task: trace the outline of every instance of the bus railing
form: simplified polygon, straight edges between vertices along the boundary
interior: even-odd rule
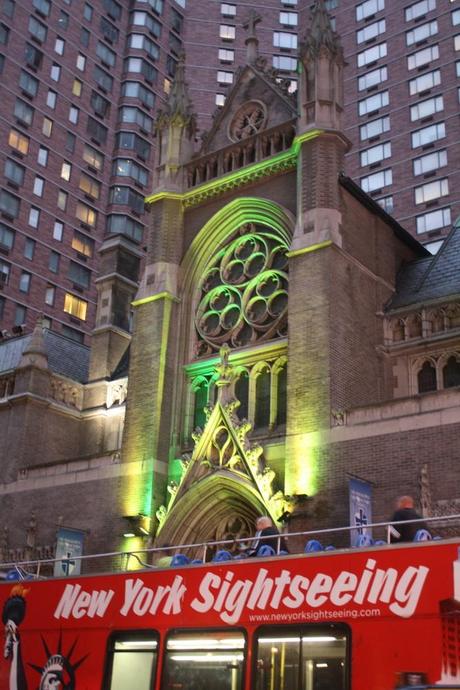
[[[390,544],[393,530],[402,525],[415,524],[436,528],[437,524],[450,530],[449,525],[460,520],[460,514],[433,517],[425,517],[406,521],[376,522],[368,524],[283,533],[278,536],[274,535],[245,537],[196,543],[188,543],[131,550],[116,551],[57,558],[34,559],[18,561],[0,562],[0,579],[23,580],[32,578],[37,579],[53,577],[53,575],[41,574],[46,567],[53,568],[57,563],[63,566],[78,563],[88,566],[88,574],[96,574],[107,570],[94,570],[92,565],[99,561],[107,561],[111,563],[110,571],[126,571],[140,568],[155,569],[163,566],[155,563],[156,559],[186,552],[195,554],[195,562],[207,563],[210,559],[209,555],[215,551],[229,549],[238,557],[244,556],[256,539],[261,543],[276,539],[278,543],[277,553],[288,553],[281,549],[282,541],[287,542],[289,547],[296,540],[305,539],[307,544],[310,540],[330,539],[339,536],[341,542],[346,535],[368,534],[370,530],[380,530],[385,538],[365,543],[361,546],[381,545]],[[323,550],[333,549],[341,550],[355,548],[351,544],[335,546],[329,543]],[[444,535],[433,535],[429,532],[425,539],[442,539]],[[304,553],[303,549],[289,550],[289,555]],[[63,567],[62,576],[71,575],[71,569]]]

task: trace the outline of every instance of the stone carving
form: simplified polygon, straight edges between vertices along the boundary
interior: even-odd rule
[[[127,396],[127,392],[128,382],[126,378],[122,380],[113,382],[108,385],[107,389],[106,400],[106,404],[107,408],[109,408],[116,404],[121,405],[125,402]]]
[[[14,393],[15,375],[7,375],[0,378],[0,399],[4,399],[8,397]]]
[[[420,503],[423,517],[430,517],[432,514],[432,509],[431,490],[428,471],[428,465],[424,464],[421,468],[420,475]]]
[[[344,426],[346,423],[346,415],[345,411],[341,410],[331,410],[331,416],[332,426]]]
[[[54,400],[67,406],[76,408],[81,406],[81,391],[77,386],[69,381],[55,377],[51,378],[51,396]]]
[[[267,117],[267,110],[265,105],[259,101],[249,101],[241,106],[234,115],[229,127],[229,136],[232,141],[240,141],[257,133],[265,128]]]

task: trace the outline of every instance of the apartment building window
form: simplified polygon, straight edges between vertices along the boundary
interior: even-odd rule
[[[155,12],[160,15],[162,14],[163,10],[163,0],[138,0],[139,3],[145,3],[149,5],[153,10]]]
[[[46,105],[51,109],[55,109],[57,100],[57,93],[52,90],[48,90],[46,100]]]
[[[97,65],[94,65],[93,76],[97,84],[104,90],[110,93],[113,87],[113,78],[107,72]]]
[[[122,12],[122,8],[120,4],[114,0],[103,0],[103,5],[108,14],[112,19],[117,20],[121,18]]]
[[[155,103],[155,94],[149,89],[139,82],[127,81],[122,84],[122,95],[125,97],[136,98],[140,100],[145,107],[149,108],[153,108]]]
[[[11,218],[15,218],[19,215],[20,202],[19,198],[15,196],[9,192],[5,190],[0,190],[0,212]]]
[[[358,67],[369,65],[375,62],[382,57],[386,57],[387,53],[387,44],[388,43],[384,42],[360,52],[357,55],[357,63]]]
[[[232,84],[233,82],[233,72],[219,70],[217,73],[217,80],[219,84]]]
[[[5,59],[4,55],[0,54],[0,75],[3,71],[4,67]]]
[[[31,274],[25,271],[23,271],[20,276],[19,283],[19,290],[24,293],[28,293],[30,289],[31,279]]]
[[[48,138],[51,137],[53,126],[53,121],[50,119],[46,117],[43,118],[42,131],[43,135]]]
[[[13,113],[16,119],[22,124],[29,126],[32,124],[33,120],[34,112],[34,108],[25,102],[18,98],[16,100]]]
[[[50,12],[51,7],[51,3],[50,0],[33,0],[32,4],[35,9],[41,14],[44,16],[48,16]]]
[[[385,159],[391,157],[391,143],[387,142],[372,147],[365,150],[360,153],[360,158],[361,166],[371,165],[375,163]]]
[[[108,20],[104,17],[100,17],[100,29],[101,33],[109,42],[113,43],[117,43],[119,38],[119,31],[116,26],[115,26]]]
[[[433,61],[439,58],[439,49],[438,45],[433,45],[418,51],[407,57],[408,71],[413,69],[428,65]]]
[[[436,20],[435,21],[429,22],[416,27],[406,32],[406,45],[411,46],[434,35],[438,34],[438,24]]]
[[[297,26],[298,22],[298,16],[296,12],[280,11],[279,18],[280,24],[287,26]]]
[[[18,131],[12,128],[9,133],[8,142],[9,146],[13,148],[20,153],[25,155],[28,153],[30,140],[29,138]]]
[[[158,46],[154,43],[149,38],[142,34],[132,34],[129,38],[129,45],[132,49],[143,50],[154,60],[158,59],[159,55],[159,50]],[[112,67],[115,63],[113,61]]]
[[[124,215],[108,215],[107,222],[107,231],[111,234],[122,234],[127,236],[138,242],[142,242],[143,231],[143,227],[141,224],[129,217]]]
[[[0,246],[4,249],[11,250],[14,244],[15,235],[14,231],[3,223],[0,223]]]
[[[449,191],[448,178],[442,178],[444,179],[434,181],[418,186],[414,187],[415,197],[415,204],[427,203],[444,196],[448,195]]]
[[[74,153],[75,147],[75,142],[76,138],[75,135],[68,131],[67,130],[66,136],[65,149],[71,153]]]
[[[43,58],[43,53],[39,49],[32,45],[26,42],[25,49],[25,63],[31,68],[36,70],[40,68]]]
[[[64,239],[63,238],[64,226],[62,222],[56,220],[54,223],[53,228],[53,239],[60,242]]]
[[[232,63],[234,60],[234,50],[228,49],[219,49],[218,52],[218,57],[220,62],[225,63]]]
[[[61,29],[65,30],[68,28],[69,20],[69,14],[61,9],[58,20],[58,24]]]
[[[442,96],[438,96],[420,102],[410,107],[410,117],[411,121],[427,117],[438,112],[440,112],[444,109],[443,98]]]
[[[28,28],[29,32],[34,39],[40,43],[46,42],[47,32],[47,27],[35,18],[32,15],[29,19]]]
[[[65,45],[65,41],[61,38],[57,37],[55,41],[54,50],[57,54],[62,55],[64,54]]]
[[[109,48],[103,43],[100,41],[98,41],[96,49],[96,54],[101,60],[103,64],[109,67],[114,67],[116,63],[116,53]]]
[[[68,278],[81,287],[88,288],[90,284],[91,272],[89,269],[73,261],[70,261],[68,273]]]
[[[70,180],[71,172],[72,167],[70,163],[64,161],[62,164],[61,168],[60,177],[65,180],[68,181]]]
[[[76,296],[66,292],[64,299],[64,311],[74,317],[84,321],[86,320],[87,309],[88,303],[84,300]]]
[[[17,303],[15,310],[14,326],[21,326],[25,324],[26,320],[26,318],[27,310],[25,306],[18,304]]]
[[[85,143],[82,156],[84,161],[96,171],[101,171],[103,168],[104,160],[104,156],[98,151],[92,147]]]
[[[19,186],[23,184],[24,180],[25,172],[25,168],[21,165],[11,159],[6,159],[4,167],[4,174],[8,181],[14,185]]]
[[[361,3],[356,6],[356,20],[360,21],[378,12],[383,10],[385,7],[385,0],[367,0]]]
[[[88,116],[87,126],[86,129],[92,140],[100,144],[104,144],[106,142],[108,133],[107,127],[106,127],[96,120],[90,116]]]
[[[138,157],[147,160],[150,154],[151,147],[147,141],[135,133],[131,132],[122,132],[117,133],[116,142],[116,146],[121,149],[128,150],[134,150]]]
[[[110,203],[116,205],[123,205],[128,206],[137,213],[142,213],[144,209],[144,197],[128,187],[122,186],[113,186],[110,191]]]
[[[161,34],[161,26],[160,22],[159,22],[146,12],[140,11],[135,11],[132,16],[131,24],[134,26],[142,26],[146,27],[149,31],[155,38],[159,38]]]
[[[37,95],[38,90],[39,86],[39,80],[23,70],[21,70],[19,81],[19,85],[23,93],[33,98]]]
[[[409,91],[410,95],[415,95],[428,90],[432,88],[441,84],[441,75],[440,70],[433,70],[417,77],[413,79],[409,80]]]
[[[33,260],[35,251],[36,242],[32,239],[30,238],[26,238],[24,248],[24,257],[29,260]]]
[[[78,220],[87,225],[91,227],[95,227],[97,220],[97,214],[96,210],[81,202],[82,201],[77,201],[75,215]]]
[[[130,159],[124,159],[118,158],[114,160],[112,172],[113,176],[126,177],[131,177],[136,182],[144,186],[148,183],[148,171]]]
[[[76,68],[80,71],[84,71],[86,66],[86,58],[83,54],[79,53],[77,57],[76,64]]]
[[[374,87],[387,80],[388,78],[388,71],[386,66],[381,67],[366,73],[358,78],[358,90],[360,91]]]
[[[46,147],[40,146],[39,149],[37,157],[37,163],[42,166],[45,167],[47,166],[48,160],[49,151]]]
[[[75,78],[73,82],[72,89],[72,94],[77,97],[81,97],[83,83],[80,79]]]
[[[422,0],[411,5],[405,9],[405,20],[406,22],[417,19],[422,16],[431,11],[436,9],[436,0]]]
[[[272,59],[273,68],[283,71],[295,71],[297,68],[297,59],[289,56],[274,55]]]
[[[376,22],[369,24],[363,28],[357,31],[356,36],[357,44],[368,41],[375,38],[386,31],[386,23],[384,19],[383,19]]]
[[[100,195],[101,183],[89,176],[84,173],[81,173],[79,183],[79,189],[89,196],[94,199],[98,199]]]
[[[150,133],[153,129],[153,119],[147,115],[139,108],[135,107],[124,106],[119,109],[119,122],[124,123],[133,123],[138,125],[144,131]]]
[[[58,192],[57,201],[57,206],[60,210],[65,211],[67,206],[68,198],[68,193],[63,190],[59,190]]]
[[[297,49],[297,35],[292,33],[284,32],[274,32],[273,37],[273,44],[275,48],[284,49]]]
[[[80,29],[80,44],[85,47],[89,47],[90,37],[90,33],[86,28],[82,27]]]
[[[33,194],[42,198],[44,190],[45,180],[39,176],[35,176],[33,186]]]
[[[417,234],[421,234],[427,232],[440,229],[449,226],[451,223],[451,212],[450,208],[443,208],[420,215],[416,217],[416,230]]]
[[[104,97],[96,91],[92,91],[91,95],[90,104],[92,109],[95,114],[102,118],[108,116],[110,109],[110,101]]]
[[[460,34],[455,36],[454,37],[454,49],[455,51],[459,51],[460,49]]]
[[[69,111],[68,119],[72,124],[76,124],[78,123],[79,115],[79,110],[78,108],[74,106],[70,106]]]
[[[9,28],[2,23],[0,23],[0,44],[5,45],[7,45],[9,36]]]
[[[226,98],[224,94],[220,93],[216,93],[215,100],[215,102],[216,106],[221,107],[225,104],[225,102]]]
[[[48,263],[48,268],[51,272],[55,273],[59,273],[60,256],[58,252],[52,251],[51,251],[49,256]]]
[[[10,264],[0,259],[0,284],[7,285],[9,281],[10,272],[11,268]]]
[[[358,102],[358,112],[360,116],[373,113],[377,111],[381,108],[389,105],[389,91],[383,91],[359,101]]]
[[[382,207],[384,211],[390,214],[392,213],[394,209],[394,205],[393,196],[390,195],[376,200],[378,204]]]
[[[48,306],[53,306],[55,301],[56,288],[53,286],[48,286],[45,290],[45,304],[50,305]]]
[[[142,58],[135,58],[131,57],[126,59],[124,64],[126,72],[138,73],[143,75],[147,81],[152,83],[156,81],[157,77],[157,71],[155,67]]]
[[[368,193],[373,192],[384,187],[392,184],[392,171],[390,168],[367,176],[362,177],[360,180],[360,185],[363,190]]]
[[[75,230],[74,233],[71,244],[72,248],[79,253],[89,258],[93,257],[95,242],[94,244],[94,240],[79,232]]]
[[[235,26],[228,25],[224,24],[221,24],[219,28],[219,35],[222,40],[234,40],[236,36],[236,30]]]
[[[57,64],[53,64],[50,71],[50,77],[53,81],[58,82],[60,81],[61,67]]]
[[[221,3],[221,14],[224,16],[228,17],[232,17],[236,16],[236,5],[232,4],[225,3]]]
[[[3,5],[3,10],[4,14],[10,18],[12,18],[14,14],[15,4],[15,0],[4,0]]]
[[[29,215],[28,222],[29,226],[30,226],[36,229],[39,225],[40,219],[40,209],[39,209],[35,207],[31,207],[29,211]]]
[[[443,122],[422,128],[422,129],[417,130],[411,134],[411,142],[412,148],[429,144],[445,137],[446,136],[445,123]]]

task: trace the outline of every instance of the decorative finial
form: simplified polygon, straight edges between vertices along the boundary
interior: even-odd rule
[[[170,90],[165,110],[159,110],[156,124],[157,128],[161,129],[173,122],[182,121],[193,133],[196,129],[196,120],[191,99],[189,95],[187,83],[185,79],[185,52],[179,56],[176,67],[175,74]]]
[[[316,57],[322,47],[326,47],[333,55],[341,54],[342,50],[338,36],[332,27],[330,18],[323,0],[316,0],[315,4],[312,10],[310,25],[303,48],[312,57]]]
[[[231,399],[230,386],[234,377],[234,372],[233,368],[229,363],[230,348],[226,342],[221,347],[219,351],[220,362],[216,367],[216,371],[219,376],[215,383],[218,389],[218,399],[221,404],[227,403]]]
[[[247,64],[255,64],[258,57],[258,48],[259,42],[256,33],[256,25],[262,21],[262,17],[252,8],[247,19],[243,24],[243,27],[248,31],[248,35],[245,41],[247,48]]]

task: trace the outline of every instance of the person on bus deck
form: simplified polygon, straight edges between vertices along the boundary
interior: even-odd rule
[[[248,556],[256,556],[259,549],[262,545],[267,545],[273,548],[276,554],[281,550],[286,551],[288,550],[284,539],[280,535],[278,529],[273,524],[272,520],[267,516],[262,516],[257,518],[255,525],[256,527],[256,532],[254,538],[246,552]],[[267,537],[273,535],[273,539],[261,539],[261,537]],[[280,541],[279,547],[278,549],[278,544]]]
[[[406,495],[398,498],[396,504],[396,509],[391,519],[392,522],[421,519],[421,517],[414,508],[414,501],[412,497]],[[428,528],[424,522],[401,524],[392,526],[391,535],[391,543],[408,542],[413,541],[415,535],[418,530]]]

